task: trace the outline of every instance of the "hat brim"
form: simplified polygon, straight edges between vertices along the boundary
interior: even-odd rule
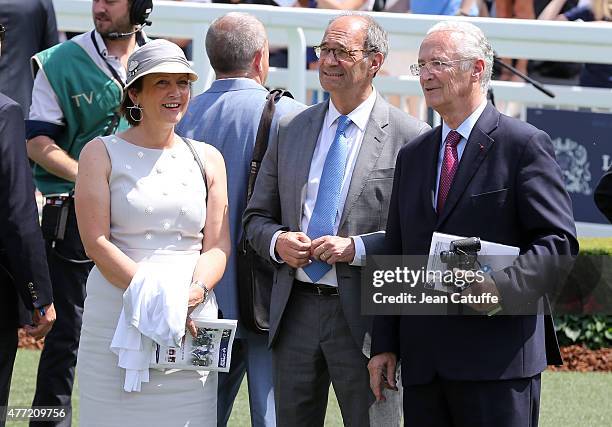
[[[188,74],[190,82],[198,81],[198,76],[196,72],[192,69],[186,65],[178,62],[165,62],[157,65],[148,70],[138,74],[137,78],[134,79],[128,83],[124,88],[127,89],[136,81],[142,77],[146,75],[155,73],[178,74]]]

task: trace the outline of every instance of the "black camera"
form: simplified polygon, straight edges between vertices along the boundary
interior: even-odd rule
[[[44,239],[50,242],[54,247],[55,241],[59,241],[64,239],[66,232],[66,228],[71,207],[73,203],[73,199],[72,194],[67,196],[48,197],[42,210],[42,215],[41,228]]]
[[[442,263],[446,264],[449,270],[456,268],[463,270],[475,270],[478,257],[478,253],[481,249],[481,243],[479,238],[475,237],[468,238],[455,240],[450,243],[449,250],[440,252],[440,259]]]

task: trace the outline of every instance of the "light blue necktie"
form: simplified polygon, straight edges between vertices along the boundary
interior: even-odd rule
[[[327,235],[334,235],[333,229],[337,213],[348,151],[348,146],[345,131],[352,122],[348,116],[343,115],[338,118],[336,134],[326,157],[320,181],[315,206],[308,227],[307,234],[311,240]],[[325,262],[314,260],[311,264],[303,268],[307,276],[315,283],[333,267]]]

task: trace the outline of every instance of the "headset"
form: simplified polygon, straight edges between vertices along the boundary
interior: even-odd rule
[[[139,25],[141,28],[147,25],[151,25],[151,22],[147,20],[153,8],[153,0],[133,0],[130,9],[130,21],[132,25]]]
[[[136,26],[136,30],[125,33],[114,32],[107,35],[109,39],[114,40],[130,36],[142,30],[146,26],[150,26],[152,23],[148,19],[149,16],[153,8],[153,0],[131,0],[130,13],[130,23]]]

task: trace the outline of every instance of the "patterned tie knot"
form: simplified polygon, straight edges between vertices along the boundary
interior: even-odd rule
[[[445,142],[448,146],[449,145],[453,148],[457,146],[461,139],[461,134],[454,130],[451,130],[447,136]]]
[[[346,130],[351,123],[352,122],[350,118],[349,117],[345,115],[341,115],[338,119],[338,124],[336,132],[337,135],[342,134],[344,134]]]

